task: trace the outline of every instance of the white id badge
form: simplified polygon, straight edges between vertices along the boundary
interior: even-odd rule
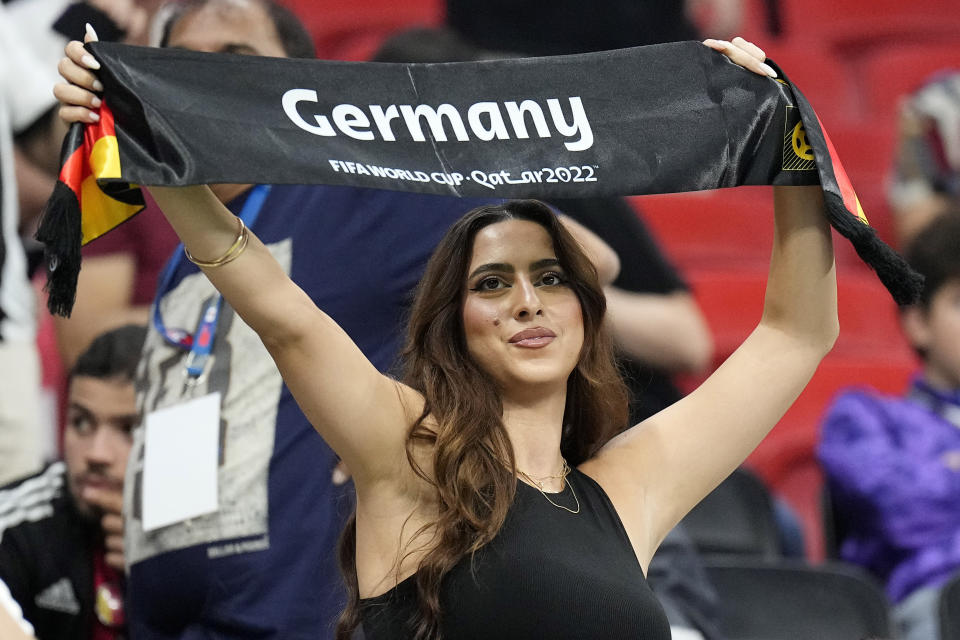
[[[146,416],[143,473],[143,530],[148,531],[216,511],[218,507],[217,480],[221,393],[213,393],[180,404],[150,413]]]

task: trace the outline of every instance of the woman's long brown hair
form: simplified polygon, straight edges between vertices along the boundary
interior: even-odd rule
[[[440,590],[444,576],[464,557],[477,551],[497,536],[513,501],[517,482],[513,449],[503,423],[500,394],[492,378],[475,363],[467,351],[462,320],[467,271],[472,257],[474,237],[483,227],[514,218],[540,224],[551,236],[557,258],[581,306],[585,339],[577,366],[569,376],[560,451],[572,467],[588,459],[628,421],[627,393],[614,362],[611,344],[602,326],[606,303],[594,268],[573,238],[547,206],[532,199],[473,209],[452,226],[435,250],[418,286],[410,315],[406,345],[401,353],[404,382],[424,395],[425,409],[408,431],[407,458],[415,472],[437,489],[438,519],[429,526],[435,542],[420,561],[416,575],[418,610],[409,630],[417,639],[440,639]],[[356,516],[349,520],[341,540],[340,559],[348,590],[348,604],[337,625],[337,640],[348,640],[360,622],[356,558]],[[432,444],[432,475],[424,471],[415,461],[414,446]]]

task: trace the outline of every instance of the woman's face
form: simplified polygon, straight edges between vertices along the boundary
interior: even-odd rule
[[[565,388],[566,380],[577,364],[584,339],[581,306],[575,293],[567,284],[567,277],[558,262],[551,238],[541,225],[525,220],[508,220],[484,227],[475,237],[472,255],[465,282],[466,292],[463,310],[463,324],[468,351],[481,368],[491,375],[505,392],[547,385]]]

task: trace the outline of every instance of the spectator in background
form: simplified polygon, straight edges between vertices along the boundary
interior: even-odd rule
[[[30,239],[59,172],[60,149],[66,127],[56,115],[52,90],[57,78],[54,70],[68,37],[82,37],[84,21],[89,21],[114,37],[132,43],[145,43],[147,17],[159,4],[158,0],[91,0],[82,3],[65,0],[8,0],[0,8],[0,148],[2,230],[0,234],[0,400],[0,485],[40,469],[42,457],[55,455],[56,414],[44,408],[61,404],[66,391],[65,374],[81,351],[102,331],[131,322],[144,324],[162,260],[176,244],[166,225],[152,224],[152,218],[161,214],[148,211],[132,221],[119,237],[84,249],[89,257],[80,276],[81,301],[72,320],[56,323],[59,355],[43,353],[44,378],[58,401],[45,403],[41,386],[41,363],[35,344],[37,328],[36,303],[28,277],[42,261],[40,245]],[[51,328],[41,321],[39,344],[50,344],[43,333]],[[144,247],[147,236],[153,243]],[[104,276],[106,264],[111,276]]]
[[[922,369],[903,397],[887,397],[868,390],[847,391],[837,398],[825,416],[818,452],[843,529],[840,554],[843,559],[863,566],[885,583],[888,595],[895,604],[894,615],[904,640],[929,640],[937,637],[938,599],[942,586],[960,571],[960,359],[960,210],[954,209],[932,220],[916,237],[906,253],[910,264],[927,279],[920,303],[902,310],[902,330],[922,360]]]
[[[42,130],[35,123],[49,116],[53,101],[50,89],[55,78],[27,52],[24,36],[9,18],[6,3],[0,5],[0,96],[0,484],[37,471],[41,465],[40,392],[39,358],[35,344],[36,320],[36,302],[27,274],[26,255],[20,238],[21,216],[15,172],[14,134],[25,134],[20,152],[25,158],[35,137],[25,132]]]
[[[593,2],[578,0],[526,0],[522,2],[507,0],[490,0],[480,3],[469,0],[446,0],[447,24],[476,46],[486,50],[507,51],[531,55],[554,55],[579,53],[694,39],[700,39],[700,33],[708,33],[715,37],[731,37],[738,30],[741,20],[742,0],[601,0]]]
[[[46,107],[52,108],[53,102],[49,95],[56,78],[50,72],[62,56],[64,44],[71,38],[82,38],[85,23],[90,22],[105,39],[121,41],[131,44],[147,44],[147,20],[160,4],[160,0],[89,0],[82,2],[67,0],[5,0],[4,5],[7,17],[18,35],[17,45],[20,58],[30,58],[33,66],[38,70],[36,81],[46,83]],[[34,121],[31,127],[17,133],[16,172],[21,212],[21,227],[26,235],[30,235],[60,170],[59,157],[61,142],[66,129],[57,117],[44,117]]]
[[[138,421],[133,378],[146,331],[145,327],[132,325],[113,330],[97,338],[78,360],[69,377],[68,422],[64,434],[64,461],[51,464],[39,473],[0,490],[0,577],[40,640],[87,639],[104,640],[123,637],[123,543],[120,510],[123,480],[131,444],[131,431]]]
[[[960,71],[940,73],[904,101],[901,111],[899,125],[899,141],[889,199],[894,215],[900,245],[905,246],[935,217],[949,207],[960,205]]]
[[[83,268],[78,276],[77,300],[70,318],[54,317],[57,347],[65,370],[69,370],[79,354],[89,345],[93,338],[107,330],[130,323],[147,324],[150,307],[164,263],[177,245],[176,237],[169,229],[152,200],[148,196],[146,209],[112,233],[87,245],[83,250]],[[150,37],[149,21],[162,5],[161,0],[88,0],[67,5],[60,12],[54,24],[59,37],[54,43],[57,59],[61,57],[66,39],[82,39],[86,21],[93,25],[101,39],[120,41],[128,44],[147,45]]]
[[[151,200],[147,209],[113,234],[84,248],[84,266],[78,281],[78,300],[71,318],[54,318],[57,345],[64,370],[68,370],[94,337],[109,329],[129,323],[145,324],[162,264],[177,244],[175,237],[168,229]],[[22,54],[32,57],[47,73],[44,95],[47,108],[53,108],[52,88],[57,79],[49,73],[63,54],[63,47],[69,38],[82,39],[85,22],[90,22],[104,39],[134,44],[147,44],[148,20],[160,5],[159,0],[90,0],[83,2],[28,0],[12,0],[8,5],[19,30],[31,34],[22,44]],[[17,174],[21,195],[22,225],[29,230],[50,194],[59,169],[59,149],[66,128],[58,118],[46,117],[38,120],[27,133],[37,132],[20,145],[31,153],[17,155]]]

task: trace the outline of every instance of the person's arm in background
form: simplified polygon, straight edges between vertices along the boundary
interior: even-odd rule
[[[607,323],[617,346],[632,357],[668,372],[681,373],[696,373],[704,371],[711,362],[713,350],[713,340],[705,320],[693,296],[688,291],[677,291],[665,294],[631,292],[611,286],[605,289],[607,300]]]
[[[603,286],[608,285],[616,279],[619,274],[621,266],[619,258],[615,250],[594,232],[570,216],[561,213],[559,217],[564,226],[579,243],[584,252],[596,269],[599,282]]]

